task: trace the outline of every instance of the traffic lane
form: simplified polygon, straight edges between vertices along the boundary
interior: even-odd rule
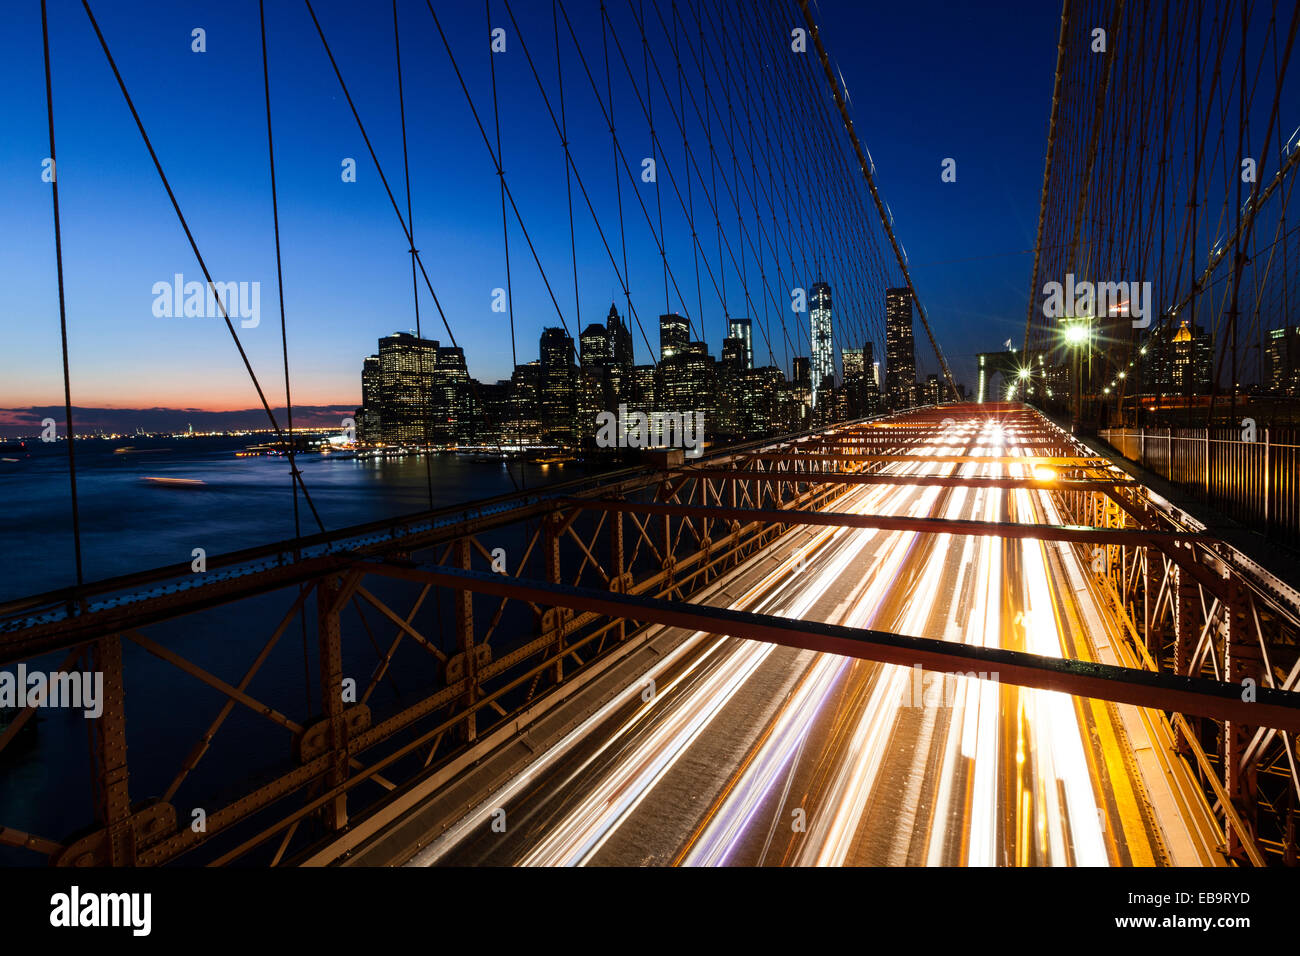
[[[587,837],[597,828],[605,831],[591,853],[570,855],[541,851],[527,860],[540,863],[623,862],[624,847],[631,846],[644,859],[644,835],[652,831],[661,850],[664,845],[661,826],[646,827],[644,819],[656,820],[676,812],[679,802],[673,799],[674,787],[683,784],[681,757],[698,746],[701,738],[698,734],[672,748],[671,759],[656,777],[638,773],[638,762],[656,755],[643,753],[631,765],[613,768],[614,779],[601,785],[606,793],[618,794],[618,806],[605,802],[598,807],[575,808],[575,827]],[[843,578],[871,537],[853,533],[853,529],[836,529],[833,544],[824,551],[820,560],[792,578],[789,584],[764,604],[769,613],[803,619],[828,615],[840,594],[835,580]],[[708,734],[740,741],[750,741],[764,725],[738,719],[729,697],[720,703],[710,697],[686,705],[692,710],[709,709]],[[864,507],[884,497],[873,492],[852,503],[853,508]],[[658,719],[669,722],[681,719],[669,711]],[[669,776],[676,780],[651,796]],[[696,780],[691,786],[697,792],[705,792]],[[754,688],[747,685],[743,695],[753,695]],[[613,841],[608,852],[603,852],[607,841]],[[722,766],[736,764],[734,757]],[[690,816],[678,816],[687,823]]]
[[[845,756],[869,743],[878,749],[884,737],[879,726],[863,737],[861,720],[879,668],[876,664],[823,655],[817,664],[828,675],[848,677],[828,701],[816,696],[819,706],[806,715],[782,713],[782,723],[802,729],[797,735],[786,727],[763,738],[764,753],[752,755],[728,787],[726,802],[714,807],[680,860],[688,864],[788,862],[807,847],[839,839],[855,817],[850,804],[847,821],[843,807],[827,808],[824,790],[836,787],[840,768],[853,765]],[[914,608],[933,607],[936,584],[928,570],[942,542],[933,537],[894,532],[887,536],[876,536],[872,558],[883,572],[875,582],[865,573],[862,580],[841,583],[836,598],[847,589],[848,597],[837,601],[836,615],[819,619],[863,627],[880,627],[882,618],[890,622],[911,600]],[[964,490],[928,488],[921,493],[895,493],[890,511],[919,510],[948,513],[950,500],[963,500]],[[918,464],[908,469],[949,472],[952,467]],[[863,793],[861,779],[852,786],[854,793]],[[837,815],[826,830],[824,823],[834,810]]]
[[[690,820],[675,810],[681,802],[671,796],[691,775],[678,772],[682,754],[700,745],[698,735],[673,752],[673,759],[653,778],[638,774],[638,764],[656,754],[644,754],[630,767],[614,768],[615,781],[602,783],[602,793],[593,801],[570,811],[579,819],[573,826],[583,839],[570,845],[587,853],[566,854],[562,839],[550,839],[550,846],[528,856],[528,863],[624,862],[646,859],[646,833],[653,832],[657,845],[663,846],[663,816],[676,814],[678,820]],[[790,581],[791,586],[765,604],[770,613],[802,619],[834,619],[834,606],[841,602],[842,585],[837,584],[876,533],[838,528],[834,534],[835,545],[827,549],[818,563]],[[870,508],[891,511],[923,506],[921,499],[933,492],[912,488],[900,494],[894,489],[876,488],[850,499],[847,510]],[[717,711],[727,715],[717,723],[710,723],[709,733],[728,739],[747,740],[757,736],[763,725],[745,721],[737,723],[727,700]],[[662,786],[665,793],[646,799],[650,790]],[[858,562],[848,579],[862,575],[862,565]],[[705,792],[697,780],[689,785],[693,792]],[[591,842],[592,831],[601,831],[598,841]],[[645,819],[655,821],[654,827],[645,825]],[[735,765],[734,758],[721,766]],[[660,718],[671,721],[671,713]],[[617,816],[611,825],[611,812]]]
[[[710,637],[711,643],[698,649],[695,654],[712,658],[702,669],[697,656],[681,662],[679,671],[691,673],[689,679],[679,683],[671,673],[666,684],[668,693],[657,693],[650,708],[636,697],[607,720],[559,762],[531,780],[497,808],[504,811],[504,833],[480,825],[439,861],[451,863],[513,863],[527,855],[527,848],[544,839],[566,815],[576,812],[585,794],[616,769],[628,752],[647,743],[655,732],[653,723],[680,700],[692,701],[718,667],[723,667],[750,644],[727,638]],[[822,549],[800,548],[806,555],[807,575],[814,575],[840,553],[849,535],[828,530]],[[783,599],[791,580],[778,581],[759,607],[770,609]],[[840,500],[847,507],[864,505],[870,492],[860,490]],[[778,675],[788,672],[791,662],[787,653],[780,654],[773,669]],[[768,582],[780,576],[780,567],[762,579]],[[762,687],[771,690],[770,678]]]

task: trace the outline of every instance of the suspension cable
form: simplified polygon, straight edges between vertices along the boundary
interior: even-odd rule
[[[84,583],[76,472],[75,439],[70,390],[70,374],[61,237],[61,220],[58,191],[58,172],[55,142],[54,110],[52,92],[52,80],[46,0],[41,0],[41,14],[50,160],[50,171],[55,239],[56,262],[65,407],[65,438],[68,455],[76,582],[78,588]],[[74,610],[76,601],[70,602],[70,610]]]

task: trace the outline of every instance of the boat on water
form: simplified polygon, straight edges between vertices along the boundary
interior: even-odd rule
[[[290,439],[283,439],[246,446],[245,450],[241,452],[236,452],[236,457],[269,456],[285,455],[291,452],[296,453],[308,453],[316,450],[310,436],[295,435]]]
[[[206,485],[204,481],[199,479],[144,476],[140,480],[147,483],[158,485],[163,487],[190,488],[202,487]]]

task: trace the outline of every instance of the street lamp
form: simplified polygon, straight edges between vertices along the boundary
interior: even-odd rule
[[[1073,384],[1075,395],[1075,410],[1074,415],[1076,423],[1080,420],[1082,388],[1081,377],[1082,351],[1089,345],[1091,336],[1091,317],[1083,316],[1068,320],[1064,327],[1064,338],[1066,345],[1074,351],[1074,361]]]
[[[1021,367],[1018,371],[1018,379],[1021,385],[1021,389],[1022,401],[1027,401],[1028,389],[1028,383],[1031,376],[1031,370],[1027,367]]]

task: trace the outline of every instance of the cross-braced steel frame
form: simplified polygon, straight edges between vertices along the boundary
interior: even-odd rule
[[[22,820],[0,827],[0,844],[31,850],[56,864],[290,863],[337,844],[425,779],[465,758],[490,732],[522,723],[554,691],[654,626],[683,627],[929,669],[996,669],[1005,682],[1155,708],[1167,721],[1223,826],[1225,852],[1239,861],[1295,863],[1297,787],[1293,735],[1300,727],[1295,603],[1237,560],[1233,551],[1159,505],[1142,487],[1037,414],[1018,406],[985,405],[918,410],[687,459],[666,455],[639,468],[224,556],[200,573],[174,567],[11,602],[0,609],[0,664],[89,668],[104,673],[105,707],[99,719],[89,719],[89,792],[85,825],[69,833],[50,833]],[[775,617],[698,604],[700,591],[745,563],[775,554],[777,538],[807,525],[1066,541],[1086,556],[1144,666],[1123,667]],[[1052,525],[850,513],[835,506],[856,485],[907,483],[1048,491],[1072,523]],[[928,446],[953,420],[1000,421],[1026,454],[1001,456],[931,454]],[[1052,468],[1053,476],[965,479],[884,472],[898,461],[1004,462]],[[193,690],[184,717],[133,676],[143,670],[156,683],[161,666]],[[213,622],[242,637],[248,660],[213,652]],[[53,779],[78,779],[76,753],[41,753]],[[162,725],[195,728],[189,746],[159,744]],[[0,758],[34,713],[28,708],[0,735]],[[284,679],[296,669],[295,631],[303,634],[301,678]]]

